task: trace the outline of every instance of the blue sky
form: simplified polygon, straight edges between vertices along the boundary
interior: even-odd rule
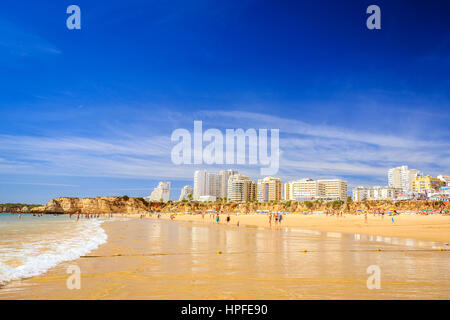
[[[280,176],[285,180],[308,177],[346,179],[351,187],[357,185],[386,185],[388,168],[405,164],[431,175],[450,173],[450,26],[448,1],[190,1],[41,1],[3,0],[0,16],[0,202],[46,202],[55,196],[148,195],[160,179],[173,182],[172,198],[177,198],[182,185],[192,184],[193,171],[201,167],[216,171],[230,166],[174,166],[170,160],[170,135],[177,127],[192,130],[194,120],[202,120],[205,128],[280,128]],[[66,29],[66,7],[72,4],[80,5],[82,15],[82,30]],[[382,30],[368,30],[365,25],[367,6],[377,4],[381,7]],[[260,178],[258,166],[232,166],[255,179]]]

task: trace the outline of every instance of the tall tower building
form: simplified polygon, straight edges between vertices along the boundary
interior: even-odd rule
[[[401,167],[392,168],[388,170],[388,184],[390,187],[402,189],[403,193],[409,193],[413,191],[412,183],[418,175],[419,175],[420,171],[416,169],[408,169],[408,166],[399,166]]]
[[[221,189],[220,188],[221,184],[220,175],[216,173],[207,173],[207,178],[206,189],[207,195],[211,196],[220,197],[221,193]]]
[[[220,171],[219,176],[220,174],[220,193],[219,197],[223,198],[224,199],[228,199],[228,179],[233,175],[238,174],[238,171],[229,169],[228,170],[224,170]]]
[[[196,170],[194,174],[194,178],[193,199],[197,201],[198,201],[200,196],[203,196],[208,195],[207,192],[207,171],[205,170]]]

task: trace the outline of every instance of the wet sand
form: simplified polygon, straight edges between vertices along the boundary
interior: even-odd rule
[[[336,229],[326,232],[302,230],[297,228],[263,228],[255,225],[267,225],[266,217],[232,216],[230,225],[213,223],[211,218],[198,216],[177,216],[176,221],[169,221],[165,215],[163,219],[149,218],[140,219],[132,218],[126,221],[107,221],[102,225],[108,235],[108,241],[85,257],[60,264],[43,275],[11,283],[0,289],[0,299],[450,299],[450,251],[439,251],[446,244],[439,242],[431,242],[382,236],[364,236],[363,231],[356,234],[338,233]],[[436,239],[449,239],[442,235],[448,228],[448,217],[396,217],[400,220],[397,229],[386,227],[383,220],[369,232],[380,230],[389,233],[400,230],[402,235],[407,235],[421,227],[417,223],[426,221],[425,231],[418,233],[422,237],[431,237],[432,230],[437,229]],[[321,217],[288,217],[282,222],[290,226],[309,223],[308,228],[325,228],[326,224],[322,219],[351,221],[351,218]],[[367,277],[366,268],[371,265],[378,265],[381,270],[381,290],[369,290],[366,285]],[[78,265],[81,270],[81,290],[67,290],[66,281],[69,276],[66,272],[69,265]],[[340,222],[334,227],[346,230],[350,228],[367,231],[363,226],[349,226],[347,222]],[[179,221],[183,219],[202,219],[196,222]],[[353,217],[359,218],[364,226],[364,217]],[[237,221],[233,218],[239,219],[240,227],[236,226]]]

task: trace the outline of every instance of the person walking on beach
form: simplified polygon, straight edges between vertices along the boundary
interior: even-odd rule
[[[269,213],[269,226],[271,226],[272,220],[272,214]]]
[[[219,223],[220,217],[219,219],[219,214],[217,214],[216,218],[216,222]]]
[[[368,220],[367,213],[363,214],[365,215],[365,220],[364,218],[366,225],[368,222]]]
[[[278,216],[278,221],[281,225],[281,223],[283,217],[281,211]]]
[[[226,220],[227,224],[230,222],[230,216],[228,213]]]

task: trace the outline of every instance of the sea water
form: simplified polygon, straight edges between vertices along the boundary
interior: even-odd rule
[[[70,219],[69,215],[55,216],[51,215],[35,216],[31,214],[19,214],[0,213],[0,286],[10,281],[34,276],[44,273],[51,268],[64,261],[74,260],[96,248],[107,240],[107,236],[101,226],[103,220],[97,219],[81,219],[77,222],[75,215]]]

